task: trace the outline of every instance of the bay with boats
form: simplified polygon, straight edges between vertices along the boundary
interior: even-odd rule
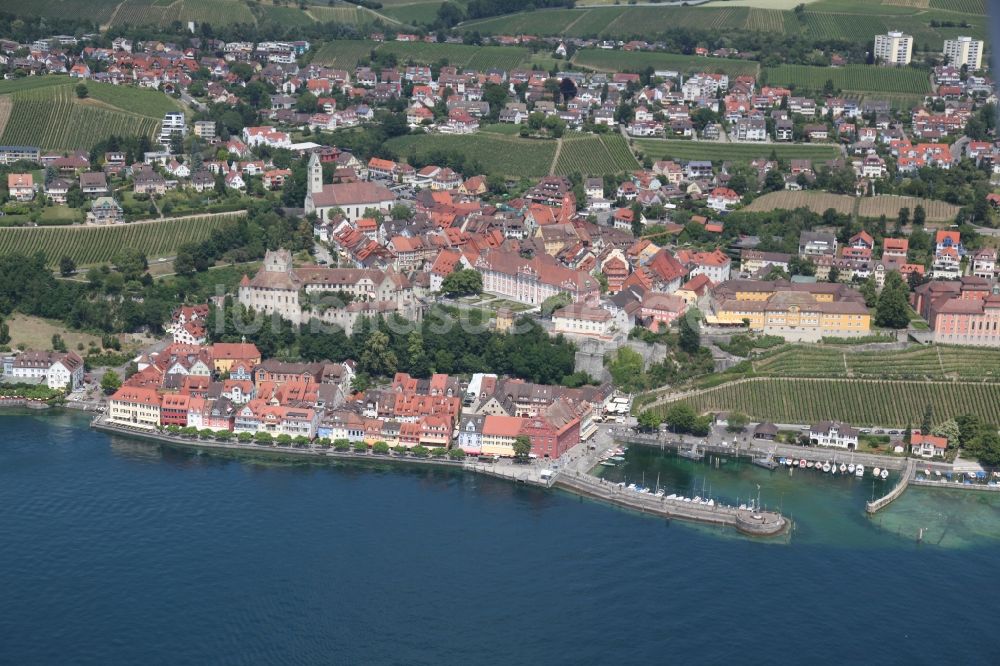
[[[867,462],[862,476],[839,469],[849,458],[837,457],[837,473],[775,461],[774,469],[707,451],[697,460],[649,446],[621,446],[593,470],[609,484],[633,485],[650,495],[780,510],[795,527],[781,538],[751,539],[734,530],[654,517],[575,495],[451,469],[378,463],[306,462],[205,455],[91,430],[86,416],[59,412],[3,414],[0,459],[0,586],[0,663],[168,664],[179,663],[498,663],[518,659],[559,663],[662,661],[668,658],[705,663],[736,659],[754,664],[788,657],[823,665],[851,658],[921,663],[954,659],[954,646],[974,643],[991,632],[996,610],[995,561],[1000,541],[1000,495],[914,486],[874,517],[865,513],[865,503],[894,487],[901,471],[892,468],[884,480]],[[996,663],[990,645],[962,656],[967,663]],[[784,629],[781,645],[758,637]],[[921,627],[923,613],[933,616],[933,631]],[[803,613],[803,598],[823,599]],[[938,606],[962,608],[962,613],[940,614]]]

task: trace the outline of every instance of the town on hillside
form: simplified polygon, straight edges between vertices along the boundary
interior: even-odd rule
[[[1000,206],[1000,142],[996,134],[996,99],[983,41],[956,32],[939,51],[915,50],[914,37],[897,30],[872,36],[868,55],[827,48],[829,78],[816,83],[777,81],[764,69],[730,70],[718,63],[745,63],[747,53],[697,44],[684,67],[636,67],[616,72],[575,66],[569,57],[585,52],[664,53],[667,46],[650,41],[487,36],[494,49],[532,46],[555,53],[554,67],[478,67],[420,61],[373,49],[348,63],[324,64],[311,41],[226,41],[195,30],[173,40],[108,34],[59,35],[23,43],[0,38],[0,90],[6,102],[0,159],[6,182],[1,209],[10,225],[0,249],[34,265],[69,302],[100,303],[101,317],[74,309],[69,325],[113,335],[142,332],[150,338],[121,363],[91,363],[82,350],[14,348],[3,361],[5,397],[38,386],[105,412],[109,424],[176,434],[216,433],[243,442],[433,450],[459,456],[559,458],[589,440],[606,420],[655,431],[665,418],[629,405],[639,392],[699,390],[688,382],[747,363],[769,346],[805,344],[895,352],[937,345],[1000,349],[997,210]],[[89,249],[88,261],[75,257],[72,243],[30,244],[66,231],[115,233],[198,214],[234,214],[155,253],[172,268],[153,278],[146,246]],[[50,99],[82,113],[135,113],[135,124],[109,128],[74,150],[21,128],[32,100]],[[929,90],[907,98],[841,89],[839,71],[883,77],[917,73]],[[810,427],[805,444],[857,450],[860,427],[903,423],[855,424],[833,412]],[[942,458],[959,443],[927,428],[908,428],[900,453]],[[364,35],[377,45],[453,44],[455,36],[378,32]],[[433,331],[439,313],[474,313],[480,328],[458,333]],[[523,330],[531,336],[528,359],[498,361]],[[447,335],[489,338],[474,353],[448,350]],[[11,291],[11,306],[58,319],[25,293]],[[707,435],[726,409],[675,430]],[[755,439],[770,442],[778,427],[753,413]],[[243,335],[234,322],[241,315],[271,322]],[[224,275],[213,294],[204,288],[214,268]],[[121,250],[141,265],[125,278]],[[400,321],[416,327],[406,334],[380,330]],[[532,367],[558,356],[560,365],[532,375]],[[732,340],[752,340],[750,352],[736,354]]]

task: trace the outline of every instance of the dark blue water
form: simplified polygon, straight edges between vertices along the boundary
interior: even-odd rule
[[[923,545],[858,517],[857,507],[829,511],[858,491],[810,486],[803,480],[782,495],[786,510],[800,497],[829,493],[818,513],[803,506],[796,517],[801,526],[788,542],[761,542],[635,515],[553,492],[531,490],[455,472],[370,467],[281,465],[195,456],[91,432],[80,416],[0,416],[0,664],[446,664],[753,663],[935,662],[996,663],[997,527],[981,521],[997,510],[988,502],[974,501],[977,529],[963,528],[961,542]],[[752,471],[710,471],[699,470],[718,485]],[[931,515],[921,494],[899,514]],[[964,511],[968,499],[949,499],[943,511]]]

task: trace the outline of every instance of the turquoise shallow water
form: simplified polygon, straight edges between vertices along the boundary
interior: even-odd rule
[[[863,502],[872,489],[852,482],[773,474],[748,465],[712,467],[631,450],[629,468],[665,482],[711,487],[717,497],[744,497],[761,485],[761,500],[794,515],[797,527],[788,541],[752,541],[727,532],[656,520],[559,493],[531,489],[451,471],[369,466],[279,464],[198,456],[92,432],[78,415],[0,415],[0,664],[296,664],[721,663],[938,663],[995,663],[997,520],[994,504],[979,496],[915,490],[875,522],[863,517]],[[917,545],[912,526],[930,522],[927,542]]]

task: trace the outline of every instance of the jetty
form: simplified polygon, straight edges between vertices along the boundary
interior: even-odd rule
[[[912,459],[909,459],[898,484],[888,493],[882,497],[866,503],[866,511],[869,515],[873,515],[890,504],[896,499],[901,496],[906,489],[914,472],[916,461]]]
[[[651,493],[644,493],[629,489],[622,483],[613,483],[578,471],[574,473],[559,473],[554,480],[554,486],[573,493],[621,507],[664,518],[690,521],[719,526],[732,527],[749,536],[768,537],[783,534],[790,526],[789,521],[779,513],[751,508],[742,508],[716,504],[710,506],[680,499],[671,499]]]

